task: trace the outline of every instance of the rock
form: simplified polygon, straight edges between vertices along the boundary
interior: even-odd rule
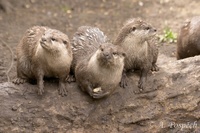
[[[75,132],[154,132],[200,132],[200,56],[197,56],[177,61],[173,61],[166,63],[159,62],[160,71],[155,73],[149,73],[148,81],[147,82],[148,86],[142,93],[136,94],[133,92],[138,89],[137,84],[139,77],[137,74],[132,73],[128,75],[129,81],[128,89],[117,88],[115,92],[109,97],[97,100],[92,99],[89,95],[81,91],[75,82],[68,85],[68,97],[60,97],[57,92],[57,82],[45,81],[45,93],[42,97],[37,95],[37,86],[27,83],[20,85],[14,85],[11,83],[6,82],[0,84],[0,104],[1,108],[0,113],[0,132],[8,132],[12,131],[17,132],[68,132],[66,131]],[[160,55],[160,57],[164,57],[164,55]]]
[[[13,106],[12,109],[12,111],[17,111],[18,107],[17,106]]]

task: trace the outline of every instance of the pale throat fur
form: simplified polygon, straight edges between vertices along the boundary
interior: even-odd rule
[[[111,67],[111,70],[109,67],[105,67],[99,66],[99,63],[97,59],[97,54],[100,54],[101,51],[99,50],[97,50],[94,55],[90,58],[88,65],[88,70],[91,71],[91,74],[94,74],[93,77],[97,77],[98,80],[104,84],[108,81],[110,82],[108,84],[112,83],[112,82],[113,81],[113,83],[115,83],[117,81],[119,81],[120,83],[122,71],[124,66],[124,63],[120,63],[124,61],[123,57],[118,57],[117,61],[115,58],[115,62],[114,66]],[[111,79],[113,80],[112,81],[111,81],[106,79]],[[121,65],[118,64],[123,64]],[[105,76],[106,74],[106,78]]]
[[[128,34],[124,39],[122,42],[121,47],[122,45],[125,52],[126,50],[126,54],[125,63],[126,69],[131,69],[132,66],[134,66],[134,64],[138,64],[139,62],[145,58],[147,58],[148,54],[148,42],[146,40],[142,40],[142,39],[137,37],[133,37],[133,35],[132,34]],[[133,51],[134,49],[134,53]],[[137,67],[136,65],[135,67]]]
[[[50,68],[55,68],[62,69],[67,67],[71,65],[72,58],[71,58],[69,53],[67,49],[63,49],[60,47],[58,51],[60,52],[58,52],[53,54],[49,51],[46,51],[41,45],[39,41],[36,49],[35,56],[35,57],[41,61],[41,65],[46,68],[48,66]],[[56,60],[56,64],[55,62]]]

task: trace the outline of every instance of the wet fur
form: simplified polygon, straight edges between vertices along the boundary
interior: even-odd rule
[[[124,65],[124,55],[123,50],[120,49],[112,44],[108,43],[106,43],[106,36],[98,29],[93,27],[83,26],[78,29],[78,30],[74,39],[76,40],[75,44],[73,49],[76,49],[76,52],[74,52],[74,56],[76,61],[75,70],[75,76],[78,83],[82,90],[87,92],[91,96],[94,98],[101,98],[110,95],[118,85],[121,79],[121,77]],[[103,59],[104,61],[104,53],[108,54],[111,61],[109,64],[106,58],[104,63]],[[98,87],[101,87],[102,91],[97,93],[92,92],[94,91],[92,90]],[[118,53],[114,56],[113,53]],[[77,36],[78,33],[81,36]],[[77,48],[81,48],[78,51]],[[103,49],[103,51],[100,50]]]
[[[156,31],[151,25],[140,19],[129,19],[124,25],[120,31],[116,40],[114,44],[122,47],[126,53],[125,64],[125,71],[127,71],[133,69],[139,69],[141,70],[141,74],[139,84],[139,88],[143,89],[145,85],[144,84],[146,80],[146,76],[149,70],[158,70],[156,63],[158,55],[158,50],[155,44],[155,40],[154,36]]]
[[[13,81],[14,83],[19,84],[24,82],[30,79],[36,79],[39,88],[38,92],[40,95],[44,92],[43,87],[43,77],[54,77],[59,78],[59,87],[60,91],[65,91],[67,90],[63,90],[64,84],[64,79],[68,76],[72,60],[72,52],[70,43],[68,38],[67,35],[63,34],[62,32],[45,27],[36,26],[27,30],[25,34],[18,45],[17,50],[17,72],[18,78]],[[44,44],[46,45],[42,45],[41,40],[42,42],[42,37],[47,39],[45,43]],[[50,36],[56,39],[56,41],[49,40]],[[67,92],[61,92],[63,96]],[[63,42],[67,43],[67,45],[63,44]],[[49,41],[51,41],[51,45]]]

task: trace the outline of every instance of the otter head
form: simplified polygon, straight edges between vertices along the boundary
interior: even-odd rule
[[[47,29],[42,36],[40,42],[40,44],[44,50],[51,54],[58,54],[63,51],[66,50],[70,49],[70,44],[68,36],[61,32],[53,29]],[[69,50],[68,52],[70,52]]]
[[[97,59],[100,64],[100,65],[104,66],[109,67],[109,66],[124,65],[125,52],[120,48],[119,47],[119,46],[111,44],[112,43],[104,43],[106,44],[101,44],[98,50],[97,51]]]
[[[139,39],[137,40],[139,41],[145,41],[152,37],[156,35],[156,32],[157,30],[149,24],[142,20],[138,18],[139,19],[131,19],[127,21],[124,25],[123,29],[126,35],[127,36],[135,38]]]

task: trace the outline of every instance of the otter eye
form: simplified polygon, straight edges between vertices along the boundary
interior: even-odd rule
[[[101,52],[102,51],[105,49],[101,48]]]
[[[67,42],[67,41],[63,41],[63,42],[66,46]]]
[[[56,39],[55,38],[51,38],[52,41],[56,41]]]
[[[144,28],[147,30],[148,30],[151,28],[149,27]]]
[[[113,52],[113,55],[117,55],[117,53],[115,52]]]
[[[121,53],[123,54],[121,55],[125,57],[127,55],[125,53]]]
[[[136,27],[132,27],[132,31],[135,31],[136,29]]]

